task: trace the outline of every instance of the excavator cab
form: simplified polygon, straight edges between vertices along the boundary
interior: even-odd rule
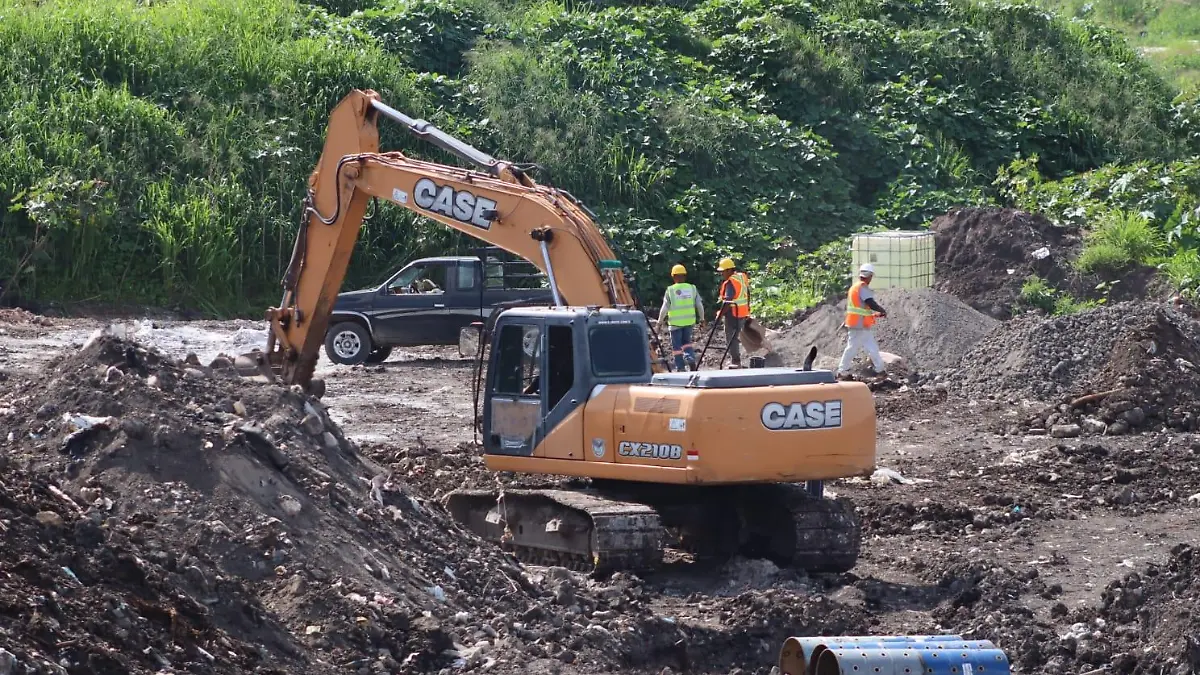
[[[493,329],[483,408],[483,445],[486,454],[531,457],[553,431],[578,412],[598,385],[649,383],[653,373],[645,347],[648,324],[642,312],[625,309],[575,308],[523,308],[506,310],[499,316]],[[582,459],[578,436],[572,441],[560,438],[541,449],[544,456],[565,459]]]

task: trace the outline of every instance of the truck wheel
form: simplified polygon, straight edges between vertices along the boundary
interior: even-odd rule
[[[372,364],[382,363],[389,357],[392,351],[392,346],[385,346],[383,347],[378,347],[371,351],[365,360],[365,363]]]
[[[325,348],[326,354],[332,362],[344,365],[354,365],[365,362],[373,349],[371,337],[366,328],[360,324],[353,322],[343,322],[333,326],[327,333],[325,341]]]

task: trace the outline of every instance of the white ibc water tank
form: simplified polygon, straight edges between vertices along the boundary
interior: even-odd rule
[[[855,235],[851,246],[852,260],[851,278],[856,278],[858,269],[864,264],[871,263],[874,267],[875,273],[871,287],[878,290],[895,287],[908,288],[927,288],[932,286],[934,280],[935,258],[934,233],[926,231],[909,231],[893,230]]]

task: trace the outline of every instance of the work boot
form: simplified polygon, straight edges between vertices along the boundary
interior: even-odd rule
[[[847,371],[841,371],[836,374],[836,378],[841,381],[853,381],[854,379],[853,375]]]

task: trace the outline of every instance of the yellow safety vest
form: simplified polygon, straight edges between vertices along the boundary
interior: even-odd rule
[[[696,325],[698,319],[695,307],[695,302],[698,292],[695,286],[689,283],[677,283],[668,287],[667,292],[670,299],[670,304],[667,315],[669,325],[675,327],[683,327]]]

